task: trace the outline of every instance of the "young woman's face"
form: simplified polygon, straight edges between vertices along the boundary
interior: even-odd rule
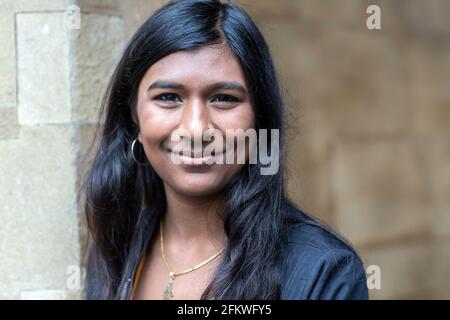
[[[241,129],[245,130],[255,128],[255,118],[254,109],[241,66],[226,45],[215,45],[193,50],[177,52],[160,60],[149,68],[140,83],[138,92],[137,113],[140,130],[138,137],[143,146],[146,155],[152,166],[164,182],[166,188],[172,188],[174,192],[192,196],[208,196],[220,192],[242,168],[244,164],[231,163],[221,164],[217,163],[209,164],[197,160],[198,154],[191,154],[183,159],[181,164],[175,161],[172,153],[178,142],[173,140],[171,136],[174,131],[189,133],[192,140],[200,138],[203,150],[211,143],[201,138],[207,129],[214,129],[221,133],[224,140],[223,145],[225,149],[226,129]],[[217,158],[220,154],[220,150],[215,150]]]

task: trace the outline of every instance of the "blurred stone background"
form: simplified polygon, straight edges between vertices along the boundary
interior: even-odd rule
[[[269,42],[279,73],[290,115],[288,174],[289,193],[298,205],[339,230],[354,244],[367,266],[378,265],[381,270],[381,290],[370,290],[371,299],[450,299],[450,197],[450,0],[277,0],[237,0],[253,16]],[[76,200],[76,192],[96,123],[97,110],[108,78],[126,43],[137,28],[165,0],[0,0],[0,228],[0,299],[76,299],[82,297],[82,287],[77,287],[77,267],[82,267],[86,233]],[[381,7],[381,30],[367,30],[367,8],[372,3]],[[69,5],[81,7],[81,29],[66,29]]]

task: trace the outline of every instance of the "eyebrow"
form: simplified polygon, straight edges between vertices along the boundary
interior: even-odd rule
[[[247,92],[246,88],[237,82],[233,81],[224,81],[218,82],[206,86],[206,90],[212,91],[213,90],[217,90],[221,89],[226,90],[236,90],[241,92],[245,94]],[[179,83],[167,80],[157,80],[148,87],[148,91],[155,89],[165,89],[186,90],[185,86]]]

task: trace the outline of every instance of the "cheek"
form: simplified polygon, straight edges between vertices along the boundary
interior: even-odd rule
[[[141,113],[139,119],[140,132],[139,134],[140,140],[142,144],[146,155],[148,159],[152,165],[157,165],[165,161],[162,158],[164,154],[164,150],[162,148],[163,143],[170,135],[172,131],[172,127],[170,125],[170,121],[168,121],[168,117],[165,117],[162,115],[154,112],[146,111]]]
[[[173,116],[166,111],[161,109],[156,108],[149,103],[142,103],[139,109],[138,120],[139,118],[140,136],[141,138],[148,143],[155,143],[164,139],[167,135],[171,135],[170,134],[176,121]]]
[[[217,122],[222,129],[240,129],[247,130],[245,129],[255,128],[255,115],[253,109],[249,103],[238,108],[229,111],[225,114],[217,114],[218,121]]]
[[[162,132],[163,133],[162,129],[158,123],[159,122],[147,121],[140,124],[140,139],[146,151],[149,152],[159,146],[161,141],[163,138]]]

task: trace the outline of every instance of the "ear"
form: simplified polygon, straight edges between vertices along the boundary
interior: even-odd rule
[[[139,130],[138,137],[138,141],[142,144],[141,132]]]

